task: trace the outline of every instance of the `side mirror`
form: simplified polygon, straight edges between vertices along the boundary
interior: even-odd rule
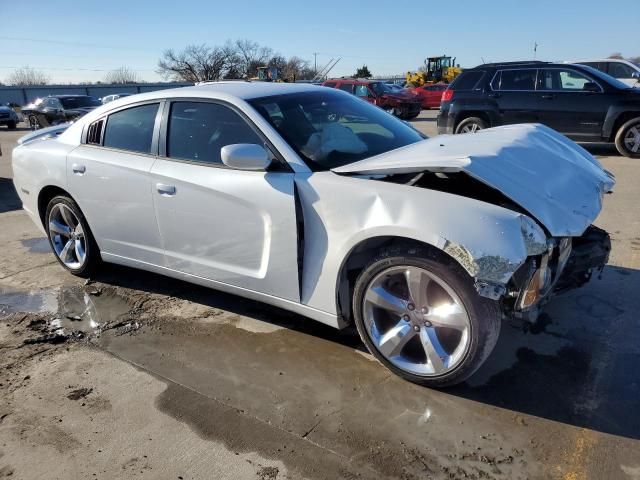
[[[585,91],[595,93],[599,93],[600,91],[600,87],[594,82],[586,82],[583,86],[583,91]]]
[[[636,79],[640,80],[640,72],[636,71],[634,72],[633,72],[631,77]]]
[[[270,158],[266,150],[263,146],[255,144],[233,144],[225,146],[221,149],[221,158],[223,163],[227,166],[238,170],[261,171],[265,171],[271,162]]]

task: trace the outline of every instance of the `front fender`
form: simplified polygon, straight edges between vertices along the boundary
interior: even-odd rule
[[[301,297],[302,302],[312,307],[336,314],[336,288],[341,266],[348,255],[360,243],[371,238],[386,236],[407,238],[431,245],[453,257],[475,280],[505,285],[528,256],[538,254],[546,249],[546,236],[537,224],[522,214],[480,201],[443,192],[361,178],[341,176],[327,171],[310,175],[296,175],[296,182],[303,210],[305,239]]]
[[[614,127],[620,115],[628,113],[635,113],[640,117],[640,106],[635,102],[626,102],[622,103],[618,103],[610,106],[607,113],[603,126],[602,137],[605,139],[612,139],[615,135]]]

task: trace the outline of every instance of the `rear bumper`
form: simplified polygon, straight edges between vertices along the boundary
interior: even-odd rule
[[[441,105],[440,112],[437,117],[437,128],[438,134],[454,134],[453,127],[453,123],[452,118],[449,114],[448,110],[443,110]]]

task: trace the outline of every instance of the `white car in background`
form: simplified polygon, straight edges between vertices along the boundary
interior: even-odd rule
[[[101,98],[101,103],[106,104],[112,101],[132,95],[131,93],[122,93],[118,94],[113,94],[105,96]]]
[[[541,305],[559,290],[580,286],[608,260],[610,243],[607,233],[590,225],[601,211],[603,195],[613,188],[614,180],[589,153],[565,137],[542,125],[514,125],[488,129],[474,135],[439,136],[431,139],[381,109],[340,90],[301,84],[254,82],[221,82],[146,93],[97,108],[66,128],[31,134],[13,152],[14,184],[27,212],[46,235],[60,265],[75,275],[88,276],[104,261],[148,270],[279,306],[340,329],[354,322],[367,348],[390,370],[411,381],[438,388],[465,380],[482,364],[495,346],[503,317],[535,321]]]
[[[627,60],[607,58],[608,59],[595,59],[580,61],[564,62],[568,63],[586,65],[599,70],[633,87],[640,87],[640,65],[634,63]]]

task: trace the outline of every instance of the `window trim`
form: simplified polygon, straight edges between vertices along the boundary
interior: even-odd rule
[[[86,147],[103,149],[108,151],[121,152],[136,155],[150,156],[155,158],[158,157],[158,136],[163,109],[166,99],[161,98],[150,100],[137,102],[118,107],[97,118],[89,124],[84,124],[81,136],[81,145]],[[151,150],[149,153],[139,152],[130,150],[104,146],[104,139],[109,118],[111,115],[127,109],[153,104],[157,104],[158,108],[154,122],[154,127],[152,135]],[[100,144],[91,144],[87,143],[87,139],[89,126],[100,120],[104,120],[103,130],[101,134]]]
[[[165,103],[161,112],[161,119],[158,131],[157,139],[158,149],[158,158],[168,161],[208,167],[236,170],[222,163],[202,162],[186,159],[172,158],[167,155],[168,129],[171,107],[172,103],[211,103],[220,105],[229,108],[241,117],[263,142],[263,146],[272,154],[275,160],[271,164],[265,172],[293,173],[293,170],[282,154],[278,151],[270,140],[259,128],[248,115],[233,103],[220,99],[197,97],[172,97],[164,99]]]
[[[517,68],[497,69],[489,83],[489,89],[494,92],[498,92],[503,93],[507,92],[544,93],[587,93],[592,94],[597,93],[601,94],[604,93],[604,89],[598,81],[586,73],[578,69],[574,69],[565,67],[535,67],[536,73],[535,88],[532,90],[511,90],[493,89],[493,82],[498,74],[504,71],[531,70],[533,68]],[[593,83],[597,84],[600,90],[599,92],[590,92],[582,90],[557,89],[553,90],[542,89],[538,89],[538,81],[540,70],[568,70],[576,72],[590,79]]]

